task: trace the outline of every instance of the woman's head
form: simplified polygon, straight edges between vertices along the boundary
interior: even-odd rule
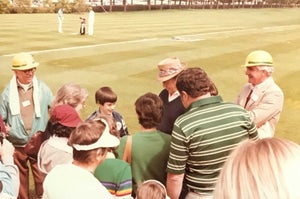
[[[86,89],[82,88],[80,85],[72,83],[69,83],[65,84],[61,87],[57,91],[53,101],[52,102],[50,112],[51,112],[54,107],[58,105],[67,104],[73,107],[79,112],[83,107],[85,103],[87,96],[88,98],[88,93]]]
[[[72,130],[74,130],[78,124],[82,122],[78,113],[74,108],[66,104],[62,104],[64,105],[59,105],[55,106],[51,113],[50,118],[47,124],[46,130],[45,130],[47,134],[52,135],[59,137],[66,137],[68,138]]]
[[[248,140],[240,144],[232,153],[227,160],[219,177],[214,194],[214,198],[223,199],[242,199],[246,198],[265,199],[293,199],[300,198],[300,192],[299,188],[300,178],[300,174],[299,170],[300,166],[300,147],[295,143],[288,140],[277,138],[267,138],[255,141]]]

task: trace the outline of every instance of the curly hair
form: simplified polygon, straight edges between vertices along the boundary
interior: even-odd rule
[[[83,89],[80,85],[73,83],[68,83],[66,84],[65,84],[61,87],[58,90],[51,104],[50,113],[51,113],[54,107],[58,105],[65,104],[67,104],[75,108],[81,103],[84,103],[86,99],[88,96],[88,92],[84,87]]]
[[[160,124],[162,118],[163,110],[163,103],[159,96],[153,93],[148,92],[137,99],[135,103],[135,109],[138,116],[139,124],[141,124],[144,128],[148,129],[156,127]]]
[[[189,68],[183,71],[178,75],[177,79],[176,86],[179,92],[185,91],[188,95],[194,98],[210,93],[213,95],[218,95],[218,91],[215,85],[204,70],[199,67],[195,67],[193,68]]]

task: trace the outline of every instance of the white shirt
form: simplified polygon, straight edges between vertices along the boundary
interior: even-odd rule
[[[89,24],[93,24],[94,23],[95,13],[93,10],[90,10],[88,20],[89,20]]]
[[[44,192],[43,199],[86,199],[84,198],[91,199],[112,199],[113,197],[103,185],[96,179],[92,173],[84,169],[73,164],[64,164],[62,165],[58,165],[52,169],[46,177],[43,184]]]

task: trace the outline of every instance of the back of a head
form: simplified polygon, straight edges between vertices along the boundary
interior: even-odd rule
[[[198,97],[212,91],[215,95],[217,94],[217,90],[213,91],[215,88],[216,90],[215,86],[210,79],[205,71],[199,67],[195,67],[193,68],[189,68],[183,71],[178,75],[177,79],[176,86],[179,92],[185,91],[188,95],[194,98]]]
[[[102,153],[106,153],[108,148],[115,147],[119,146],[120,140],[115,136],[111,135],[109,131],[109,127],[108,123],[104,120],[92,121],[94,120],[90,120],[85,122],[80,123],[76,128],[71,134],[69,138],[68,144],[73,147],[73,159],[77,161],[82,163],[87,164],[94,161],[95,155],[98,149],[101,149]]]
[[[138,116],[139,124],[141,124],[144,128],[148,129],[152,128],[156,128],[161,121],[163,108],[163,103],[159,96],[153,93],[149,92],[141,96],[136,100],[135,105],[135,109]]]
[[[99,115],[95,118],[93,119],[94,121],[105,120],[109,126],[110,132],[110,133],[118,138],[120,138],[120,133],[117,129],[117,125],[114,119],[112,118],[114,117],[110,117],[107,115],[99,113],[101,114]]]
[[[83,122],[76,127],[76,128],[71,134],[69,138],[68,144],[72,146],[75,145],[89,145],[96,142],[102,134],[105,128],[105,126],[102,122],[96,121],[90,121],[86,122]],[[85,162],[90,162],[91,160],[90,158],[94,156],[91,156],[92,151],[88,150],[77,150],[73,146],[73,159],[78,161]]]
[[[214,198],[221,199],[255,199],[295,199],[300,198],[300,191],[299,187],[300,181],[300,174],[299,170],[300,166],[300,146],[293,142],[288,140],[272,137],[274,138],[266,138],[256,141],[248,140],[241,143],[228,158],[219,177],[214,193]]]
[[[168,198],[166,190],[164,185],[159,182],[160,181],[154,180],[148,180],[139,185],[137,190],[136,199],[166,199]]]

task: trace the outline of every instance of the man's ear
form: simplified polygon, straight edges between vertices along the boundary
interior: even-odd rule
[[[180,94],[182,100],[187,100],[189,96],[185,91],[182,91]]]

